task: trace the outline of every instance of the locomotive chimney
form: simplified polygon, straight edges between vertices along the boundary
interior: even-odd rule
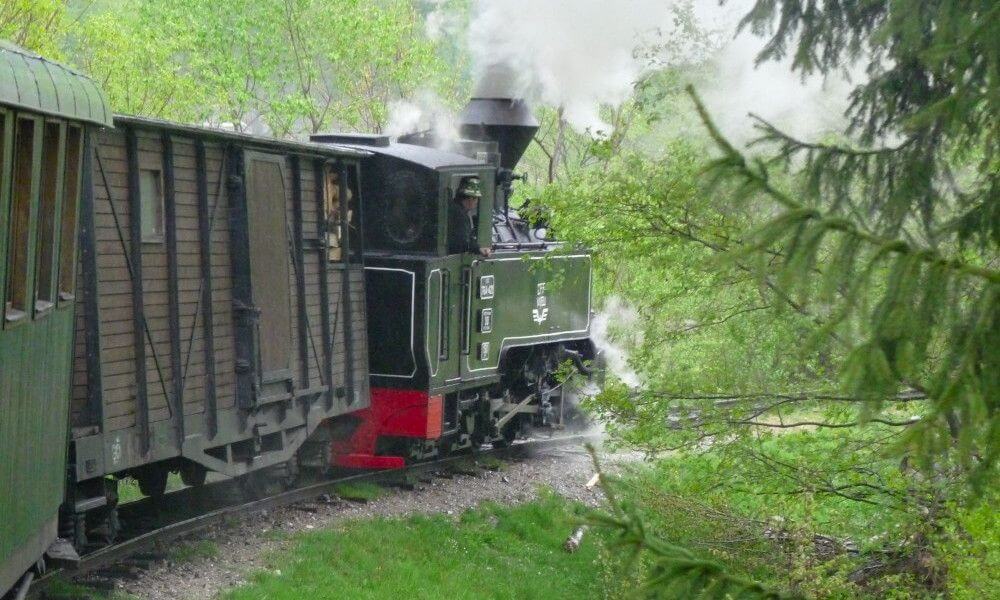
[[[538,122],[534,117],[526,101],[518,97],[513,91],[513,73],[504,66],[495,65],[486,71],[478,86],[475,94],[463,111],[459,118],[461,138],[483,141],[497,142],[500,155],[500,167],[512,170],[524,153],[539,128]]]

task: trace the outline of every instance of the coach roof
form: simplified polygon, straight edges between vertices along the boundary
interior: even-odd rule
[[[0,41],[0,104],[53,116],[105,126],[112,126],[112,113],[104,95],[96,84],[88,77],[68,67],[42,57],[8,42]]]

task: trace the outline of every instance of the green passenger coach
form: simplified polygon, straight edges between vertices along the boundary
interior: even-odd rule
[[[57,537],[58,515],[65,485],[66,443],[74,325],[77,225],[81,192],[88,188],[87,177],[91,135],[94,128],[111,125],[111,113],[104,97],[93,82],[73,70],[12,45],[0,42],[0,298],[0,452],[0,594],[14,586],[43,556]]]

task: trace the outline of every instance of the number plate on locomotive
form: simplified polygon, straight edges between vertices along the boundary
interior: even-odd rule
[[[493,309],[489,308],[480,310],[479,327],[479,331],[482,333],[488,333],[492,332],[493,326],[492,322],[493,320]]]
[[[493,299],[495,290],[494,275],[485,275],[480,277],[479,282],[479,299]]]

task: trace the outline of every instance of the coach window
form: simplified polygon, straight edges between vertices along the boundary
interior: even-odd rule
[[[62,181],[62,174],[59,168],[61,155],[60,148],[63,129],[60,123],[46,122],[44,126],[42,153],[41,184],[36,252],[37,257],[35,309],[36,315],[53,307],[55,302],[54,289],[54,280],[56,229],[59,194]]]
[[[59,257],[58,292],[60,301],[74,300],[74,285],[76,269],[75,252],[77,239],[76,232],[81,188],[80,184],[83,137],[81,127],[71,126],[67,128],[64,172],[63,195],[63,205],[59,249]]]
[[[159,170],[140,169],[141,230],[143,243],[158,243],[164,241],[164,210],[161,174]]]
[[[34,163],[36,144],[35,136],[36,124],[35,120],[22,118],[17,120],[14,153],[14,167],[12,185],[10,221],[10,235],[8,249],[9,262],[8,281],[5,303],[6,310],[5,317],[8,322],[21,321],[28,313],[28,291],[29,249],[32,201],[37,189],[35,178]]]

